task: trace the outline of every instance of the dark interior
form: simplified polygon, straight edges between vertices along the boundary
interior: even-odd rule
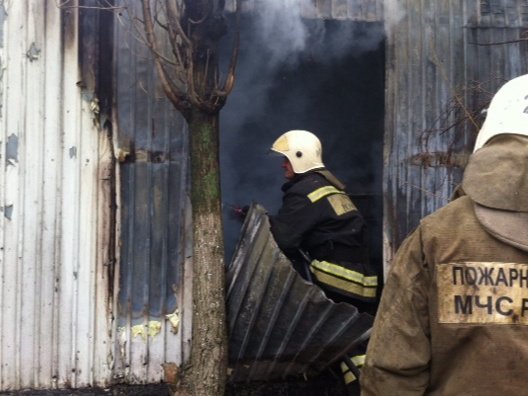
[[[384,55],[384,33],[383,24],[325,20],[302,20],[306,30],[304,47],[280,53],[281,37],[266,37],[255,27],[259,25],[258,16],[244,15],[242,21],[240,53],[236,76],[236,85],[221,113],[221,173],[226,259],[230,261],[237,243],[242,222],[236,210],[253,202],[261,203],[270,213],[275,213],[281,205],[283,175],[280,158],[267,153],[273,141],[284,132],[291,129],[306,129],[316,134],[322,142],[324,164],[347,185],[347,190],[366,219],[370,230],[370,250],[372,262],[382,271],[382,184],[385,62]],[[227,36],[221,57],[227,58],[231,39]]]

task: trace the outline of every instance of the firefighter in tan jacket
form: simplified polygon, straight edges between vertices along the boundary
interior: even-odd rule
[[[485,122],[478,136],[474,152],[465,171],[462,185],[463,195],[421,221],[420,225],[404,242],[397,253],[386,283],[372,333],[361,378],[362,395],[444,395],[527,395],[527,337],[528,309],[527,290],[528,280],[527,257],[527,186],[528,78],[526,74],[510,81],[495,94],[488,110]]]

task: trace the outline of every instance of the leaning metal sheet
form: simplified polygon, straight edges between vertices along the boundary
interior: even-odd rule
[[[229,329],[229,359],[231,371],[230,379],[235,382],[240,381],[268,380],[300,375],[314,375],[323,370],[369,336],[373,320],[372,316],[358,311],[354,306],[343,303],[335,303],[327,298],[320,288],[304,280],[293,268],[289,260],[281,253],[272,236],[266,211],[262,206],[254,204],[247,215],[236,250],[227,272],[227,302]]]

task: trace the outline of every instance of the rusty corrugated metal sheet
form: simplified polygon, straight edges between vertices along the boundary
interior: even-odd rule
[[[289,10],[294,7],[299,7],[299,12],[302,17],[313,19],[326,19],[371,22],[376,22],[383,21],[384,17],[383,12],[383,0],[241,0],[241,7],[243,12],[261,12],[272,5],[275,7],[287,7]],[[235,9],[236,0],[226,0],[226,10],[232,13]]]
[[[465,164],[482,121],[481,109],[486,105],[492,94],[504,81],[527,72],[527,0],[482,1],[468,0],[453,0],[398,2],[386,0],[386,29],[389,33],[386,48],[386,106],[384,186],[385,203],[384,208],[385,258],[388,263],[402,240],[418,224],[419,219],[447,203],[456,185],[460,182]],[[396,17],[390,22],[389,8]]]
[[[0,126],[0,139],[2,150],[0,157],[0,329],[0,390],[16,390],[24,388],[40,388],[77,387],[108,383],[111,377],[112,356],[110,343],[112,289],[107,256],[109,235],[108,166],[111,161],[108,136],[98,125],[97,99],[92,81],[84,80],[84,72],[98,73],[88,59],[94,41],[85,42],[80,34],[81,26],[88,21],[80,17],[74,0],[70,3],[74,8],[61,10],[54,1],[0,1]]]
[[[335,303],[325,297],[322,289],[302,279],[278,248],[270,232],[270,227],[265,209],[259,205],[252,205],[241,231],[241,237],[233,259],[227,271],[227,298],[229,333],[229,359],[232,370],[230,380],[235,381],[269,380],[304,374],[311,375],[319,372],[337,360],[358,343],[368,338],[373,320],[372,316],[357,311],[356,307],[343,303]]]

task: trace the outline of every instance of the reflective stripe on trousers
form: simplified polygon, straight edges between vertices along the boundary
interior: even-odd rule
[[[344,379],[344,381],[346,385],[351,383],[357,380],[357,378],[354,373],[353,373],[345,362],[341,362],[340,365]],[[364,353],[364,355],[360,355],[352,356],[348,357],[353,364],[358,368],[360,369],[364,365],[366,356]]]

